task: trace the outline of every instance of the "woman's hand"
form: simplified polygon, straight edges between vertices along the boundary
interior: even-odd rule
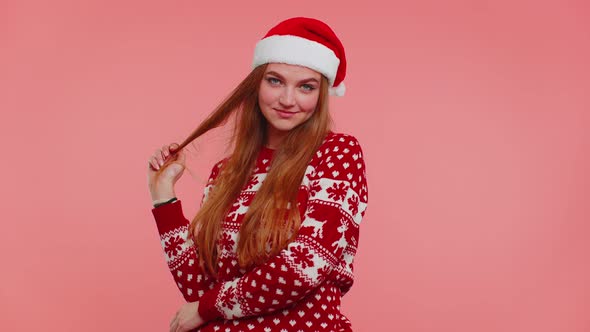
[[[172,144],[163,146],[155,151],[148,161],[148,172],[147,177],[149,190],[153,201],[165,200],[173,197],[174,195],[173,188],[175,184],[182,175],[185,168],[185,154],[183,150],[175,151],[179,145],[173,142]]]
[[[172,320],[170,324],[170,332],[184,332],[189,331],[198,327],[205,323],[198,313],[199,301],[195,302],[191,302],[184,304],[176,314]]]

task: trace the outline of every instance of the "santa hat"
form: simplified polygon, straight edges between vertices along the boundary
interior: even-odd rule
[[[343,96],[346,90],[343,82],[346,72],[346,61],[344,49],[342,44],[332,29],[325,23],[317,19],[302,17],[294,17],[281,22],[268,31],[266,35],[256,44],[252,66],[252,70],[260,65],[271,62],[291,64],[304,66],[321,73],[328,79],[330,86],[330,95]]]

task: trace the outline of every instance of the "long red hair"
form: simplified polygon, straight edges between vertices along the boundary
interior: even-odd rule
[[[297,194],[308,164],[330,129],[333,122],[328,111],[328,81],[323,75],[319,89],[319,98],[315,111],[309,119],[291,130],[274,153],[268,174],[254,197],[242,221],[238,239],[237,254],[240,267],[247,268],[260,263],[277,254],[295,237],[301,223],[297,201]],[[260,110],[258,103],[259,88],[268,63],[255,68],[205,120],[182,142],[176,152],[210,130],[225,124],[231,115],[235,115],[234,129],[230,141],[233,152],[223,164],[211,190],[189,226],[189,234],[198,248],[199,264],[213,276],[217,276],[218,244],[222,222],[252,174],[258,153],[267,140],[267,122]],[[174,156],[169,162],[174,161]]]

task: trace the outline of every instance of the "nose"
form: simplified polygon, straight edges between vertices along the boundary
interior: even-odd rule
[[[283,106],[288,107],[293,106],[295,103],[294,93],[293,89],[289,87],[285,87],[281,93],[280,98],[279,96],[279,101]]]

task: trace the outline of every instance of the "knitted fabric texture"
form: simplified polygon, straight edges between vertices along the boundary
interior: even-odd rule
[[[348,292],[353,283],[353,263],[359,240],[359,226],[367,208],[368,192],[363,154],[358,141],[354,136],[330,131],[308,166],[299,189],[298,202],[302,223],[295,240],[276,256],[269,259],[264,263],[246,270],[239,267],[236,254],[239,227],[249,205],[268,173],[274,150],[263,147],[259,154],[253,174],[232,207],[222,224],[222,231],[219,240],[219,276],[215,280],[199,267],[197,253],[194,242],[187,238],[189,222],[183,214],[181,199],[152,209],[168,266],[178,288],[187,302],[199,301],[199,313],[207,323],[195,331],[352,331],[350,322],[340,311],[341,297]],[[205,202],[225,159],[213,167],[202,197],[201,206]]]

